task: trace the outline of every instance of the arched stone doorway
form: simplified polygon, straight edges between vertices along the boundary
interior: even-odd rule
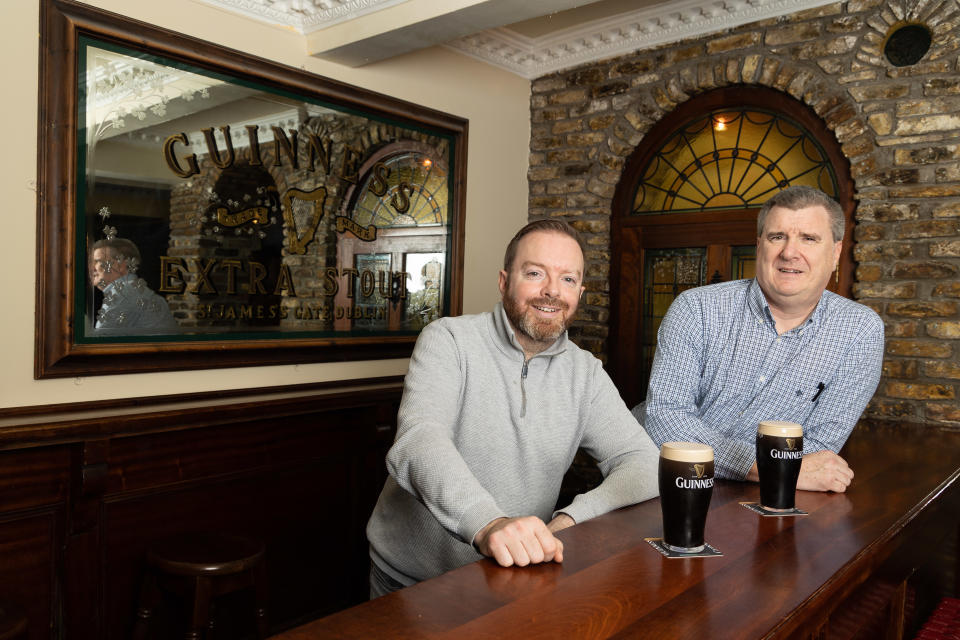
[[[761,204],[778,190],[795,183],[817,186],[834,196],[844,207],[847,223],[839,269],[829,288],[843,295],[850,295],[854,276],[853,237],[854,189],[848,162],[831,130],[809,107],[785,93],[764,87],[737,85],[706,92],[684,102],[654,125],[627,159],[612,201],[610,372],[630,407],[644,398],[656,342],[656,328],[669,303],[683,289],[724,280],[751,277],[756,238],[756,214]]]

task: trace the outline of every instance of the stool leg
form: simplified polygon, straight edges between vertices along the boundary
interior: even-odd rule
[[[133,636],[134,640],[146,640],[149,634],[149,629],[153,613],[159,598],[159,593],[155,576],[151,569],[147,569],[144,575],[140,591]]]
[[[261,559],[254,568],[253,578],[254,582],[257,635],[258,640],[263,640],[268,637],[267,595],[268,597],[266,562],[265,557]]]
[[[212,599],[210,603],[208,616],[209,620],[207,624],[206,636],[207,640],[210,640],[217,637],[216,632],[216,599]]]
[[[209,616],[211,593],[211,587],[209,578],[203,577],[195,578],[194,597],[190,624],[190,628],[185,636],[186,640],[200,640],[203,636],[205,630],[209,623]]]

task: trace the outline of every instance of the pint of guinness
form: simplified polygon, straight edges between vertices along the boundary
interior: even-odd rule
[[[663,518],[663,544],[672,551],[694,553],[704,550],[704,528],[714,483],[714,456],[712,447],[704,444],[687,442],[665,442],[661,447],[659,462],[659,483],[661,506]]]
[[[789,510],[795,508],[795,497],[796,485],[803,457],[803,435],[802,426],[797,423],[771,420],[760,422],[756,441],[756,457],[760,487],[760,502],[763,507],[770,510]]]

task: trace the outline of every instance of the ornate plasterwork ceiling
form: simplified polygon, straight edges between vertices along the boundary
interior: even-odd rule
[[[531,79],[559,70],[641,49],[721,31],[759,20],[776,17],[820,5],[830,4],[831,0],[812,2],[808,0],[738,0],[723,2],[705,2],[701,0],[687,0],[679,2],[668,2],[565,29],[537,38],[524,37],[507,27],[488,30],[445,43],[449,47]]]
[[[291,28],[302,33],[308,33],[316,29],[328,27],[343,22],[358,18],[394,5],[401,4],[409,0],[197,0],[203,3],[234,11],[263,22]]]
[[[424,0],[196,0],[203,3],[238,12],[256,20],[292,29],[308,37],[308,49],[318,57],[357,66],[428,46],[439,44],[528,78],[636,50],[721,31],[745,24],[834,3],[834,0],[651,0],[590,2],[561,0]],[[416,18],[392,29],[372,28],[362,22],[376,20],[375,13],[392,8],[403,9],[402,5],[415,9]],[[584,10],[589,6],[589,19],[556,29],[547,26],[532,29],[535,36],[525,35],[531,28],[517,29],[520,20],[529,28],[531,15],[548,16],[566,10],[568,20],[556,20],[557,25],[569,24],[576,11]],[[479,14],[483,16],[482,30],[466,35],[464,24]],[[337,45],[324,50],[321,44],[334,39]],[[409,40],[409,47],[397,42]]]

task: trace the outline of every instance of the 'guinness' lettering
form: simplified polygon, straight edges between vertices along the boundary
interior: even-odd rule
[[[783,451],[776,449],[771,449],[769,454],[771,458],[786,459],[797,460],[802,459],[803,455],[803,451]]]
[[[712,488],[714,485],[714,478],[690,479],[680,477],[676,477],[675,484],[678,488],[687,489],[701,489]]]

